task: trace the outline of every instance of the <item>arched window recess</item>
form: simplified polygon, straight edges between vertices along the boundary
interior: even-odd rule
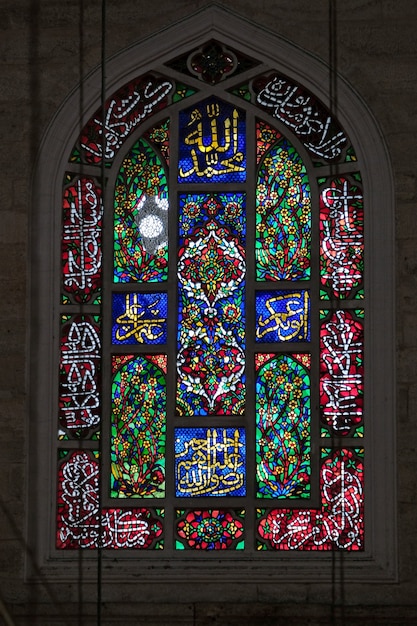
[[[32,343],[32,359],[45,365],[32,373],[34,467],[41,449],[49,461],[33,473],[33,485],[51,485],[52,506],[40,501],[42,529],[30,529],[42,563],[59,574],[59,563],[76,564],[78,550],[84,549],[87,564],[102,547],[104,560],[116,557],[127,573],[136,571],[140,560],[142,577],[179,569],[185,562],[194,575],[229,577],[234,564],[251,581],[259,573],[280,579],[280,569],[298,578],[329,577],[332,551],[343,552],[347,579],[391,578],[395,574],[392,464],[393,452],[393,382],[382,362],[392,362],[392,188],[386,150],[368,110],[345,82],[340,82],[338,117],[332,116],[326,103],[327,70],[321,63],[268,32],[258,30],[231,14],[214,7],[118,55],[108,63],[105,115],[99,109],[98,75],[92,75],[86,90],[86,111],[81,133],[71,107],[75,94],[63,105],[45,140],[37,174],[37,207],[33,230],[35,269],[43,284],[33,281],[37,330]],[[107,146],[102,169],[103,118]]]

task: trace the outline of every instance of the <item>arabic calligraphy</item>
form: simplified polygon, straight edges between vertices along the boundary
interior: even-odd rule
[[[256,341],[272,342],[277,341],[309,341],[309,295],[307,289],[299,292],[274,292],[260,293],[256,294],[257,327],[256,328]]]
[[[223,181],[222,176],[233,174],[238,174],[238,181],[243,181],[246,168],[244,152],[244,118],[242,113],[229,105],[216,100],[204,103],[190,111],[183,112],[180,117],[181,139],[179,171],[179,183],[185,179],[197,182],[214,178]]]
[[[322,281],[331,286],[336,296],[348,297],[351,290],[362,282],[362,273],[364,242],[363,233],[363,195],[361,189],[356,185],[352,185],[346,178],[332,180],[330,185],[323,189],[321,193],[321,200],[322,204],[321,215],[322,226],[320,236],[321,240],[322,268]]]
[[[63,270],[63,283],[65,291],[73,294],[76,300],[85,302],[98,288],[101,280],[101,228],[102,212],[101,191],[92,179],[78,178],[75,183],[65,190],[63,202],[64,214],[62,245],[62,253],[64,261]]]
[[[323,372],[321,378],[321,401],[323,416],[332,428],[339,433],[346,434],[352,426],[360,423],[362,418],[363,392],[363,357],[362,326],[359,322],[355,322],[348,311],[337,311],[328,323],[323,324],[321,335]]]
[[[62,465],[59,475],[59,489],[60,504],[58,516],[58,543],[60,548],[74,548],[78,547],[89,548],[149,548],[162,533],[162,521],[154,516],[153,512],[149,509],[136,509],[102,508],[101,513],[101,521],[99,513],[99,467],[97,461],[91,457],[89,453],[76,451],[72,453],[69,459]]]
[[[104,126],[105,138],[105,157],[107,161],[113,159],[125,140],[139,123],[151,114],[162,102],[173,88],[173,83],[168,80],[159,80],[152,78],[143,82],[135,82],[121,88],[106,104],[105,116],[103,121],[99,111],[82,131],[81,138],[81,146],[85,151],[85,156],[88,162],[100,162],[102,155],[102,145],[101,138]]]
[[[305,147],[318,156],[327,160],[331,160],[338,157],[347,141],[346,137],[337,125],[335,121],[327,112],[320,102],[298,85],[291,83],[285,78],[275,75],[257,94],[257,103],[267,109],[272,109],[272,115],[284,123],[303,139]]]
[[[161,293],[155,294],[149,293],[113,293],[113,326],[112,333],[113,343],[143,343],[160,344],[166,342],[167,332],[167,293]]]
[[[355,455],[356,450],[342,449],[336,451],[323,462],[320,471],[321,501],[323,505],[321,509],[279,509],[257,512],[260,518],[258,532],[265,543],[275,549],[296,550],[302,547],[310,550],[337,549],[363,549],[364,521],[363,459]]]
[[[61,352],[60,379],[60,419],[63,425],[70,429],[87,428],[98,425],[100,421],[100,403],[98,385],[98,371],[100,359],[100,346],[99,329],[92,319],[86,316],[81,316],[72,320],[69,327],[64,325]]]
[[[185,429],[177,428],[175,432],[176,476],[176,496],[204,496],[245,495],[245,429],[221,428],[216,429],[194,428]]]

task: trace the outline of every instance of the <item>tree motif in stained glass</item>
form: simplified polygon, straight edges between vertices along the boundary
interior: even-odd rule
[[[256,342],[264,342],[268,343],[289,341],[291,342],[310,341],[310,299],[308,290],[292,291],[276,291],[257,292],[255,298],[256,321],[255,338]]]
[[[84,451],[73,451],[65,456],[60,466],[58,474],[57,527],[56,546],[61,549],[92,548],[100,547],[114,549],[132,548],[141,549],[157,549],[163,547],[163,511],[158,509],[136,508],[131,509],[103,508],[101,512],[101,520],[99,513],[99,474],[98,453]]]
[[[310,379],[309,375],[310,359],[309,354],[268,354],[260,353],[255,356],[257,373],[256,384],[256,472],[259,498],[291,498],[310,497],[310,476],[311,472],[310,457],[311,448],[310,437]]]
[[[176,542],[176,549],[213,550],[235,550],[244,549],[244,518],[245,512],[241,510],[236,510],[205,509],[201,510],[177,510],[177,517],[176,526],[178,539]]]
[[[223,496],[242,496],[246,494],[245,462],[246,458],[246,437],[244,428],[175,428],[175,461],[176,497]]]
[[[166,293],[156,293],[118,292],[112,294],[112,344],[162,344],[167,342],[167,323],[168,305]]]
[[[200,103],[195,106],[180,112],[179,126],[180,130],[179,151],[179,171],[178,182],[196,183],[217,182],[244,182],[246,178],[246,148],[245,125],[245,113],[239,109],[218,99],[212,98]]]
[[[98,427],[100,422],[100,369],[101,349],[99,317],[95,316],[82,315],[72,316],[66,315],[61,317],[60,393],[59,400],[59,407],[60,427],[71,432],[71,436],[84,436],[89,429]]]
[[[260,162],[256,191],[256,237],[255,244],[256,266],[256,278],[260,281],[305,280],[310,278],[311,211],[310,187],[304,164],[292,145],[287,140],[283,139],[265,153]],[[258,145],[258,150],[263,150],[261,141]]]
[[[323,423],[335,434],[340,435],[354,434],[354,429],[362,423],[364,382],[363,377],[364,368],[363,355],[363,324],[361,320],[363,310],[349,311],[338,310],[321,323],[320,340],[321,352],[320,367],[321,371],[320,380],[320,403]]]
[[[292,550],[364,550],[364,497],[363,488],[364,478],[363,449],[345,449],[337,450],[323,449],[320,476],[320,488],[322,505],[320,509],[276,509],[270,510],[262,509],[258,510],[258,519],[259,549]]]
[[[113,357],[112,414],[111,437],[111,497],[125,498],[130,497],[155,498],[163,497],[165,493],[165,443],[166,421],[166,364],[167,360],[165,355],[122,355]]]
[[[159,282],[167,279],[168,246],[167,239],[168,209],[168,192],[166,168],[156,150],[145,140],[140,139],[134,146],[124,161],[117,177],[114,214],[114,282]]]
[[[177,413],[184,415],[240,414],[244,411],[245,389],[245,357],[244,353],[245,343],[244,280],[246,268],[243,244],[245,237],[244,195],[240,194],[193,195],[181,195],[179,220],[180,240],[178,271],[179,304],[178,311],[177,398]]]
[[[69,175],[70,184],[64,188],[63,201],[62,260],[62,289],[66,297],[78,303],[92,303],[99,292],[101,287],[101,267],[102,255],[101,242],[102,220],[102,208],[101,188],[93,178],[73,176]]]
[[[363,258],[364,250],[363,227],[363,195],[360,183],[345,176],[331,179],[322,179],[322,184],[320,190],[320,253],[321,283],[327,291],[330,298],[348,298],[355,297],[354,289],[363,285]]]

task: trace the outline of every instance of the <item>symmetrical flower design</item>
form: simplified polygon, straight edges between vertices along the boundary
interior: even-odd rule
[[[178,380],[177,411],[183,414],[239,414],[243,411],[245,358],[244,353],[244,302],[245,254],[240,239],[228,224],[234,220],[230,213],[236,217],[241,213],[242,198],[229,196],[222,201],[220,196],[201,197],[198,209],[195,197],[187,198],[183,204],[182,228],[187,227],[187,234],[179,251],[178,271],[180,306],[177,365]],[[199,225],[191,229],[191,217]]]
[[[233,514],[233,512],[221,510],[197,510],[187,512],[177,524],[177,533],[182,542],[187,548],[203,550],[222,550],[236,547],[235,545],[237,540],[243,538],[243,523],[241,518],[243,511],[239,515]]]

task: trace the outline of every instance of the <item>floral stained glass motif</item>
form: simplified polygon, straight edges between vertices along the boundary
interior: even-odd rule
[[[164,120],[158,125],[151,128],[143,134],[143,139],[152,145],[160,151],[163,159],[169,167],[170,154],[169,133],[169,118]]]
[[[157,549],[163,547],[163,512],[159,509],[137,508],[103,508],[99,514],[99,466],[96,452],[74,451],[65,456],[60,466],[58,474],[57,533],[56,543],[58,548],[63,549],[88,548],[92,549],[97,547],[116,549],[132,548],[139,549]]]
[[[363,491],[364,477],[363,449],[345,449],[337,450],[323,449],[320,475],[321,509],[258,509],[258,531],[259,537],[258,550],[327,550],[340,549],[354,551],[363,549],[364,539],[364,495]]]
[[[59,420],[61,430],[70,434],[71,438],[84,436],[90,429],[99,427],[101,410],[100,405],[100,364],[101,352],[100,329],[100,320],[98,316],[86,315],[64,315],[61,319],[61,348],[60,371]]]
[[[177,535],[176,548],[182,550],[186,549],[203,550],[235,550],[244,549],[244,518],[245,512],[242,510],[231,510],[205,509],[203,510],[177,510],[177,523],[176,521]]]
[[[276,129],[261,120],[257,120],[256,127],[256,151],[257,165],[259,165],[261,159],[268,150],[282,138],[282,134]]]
[[[363,227],[363,195],[360,183],[349,177],[339,177],[330,179],[321,179],[320,196],[320,252],[321,282],[326,291],[327,298],[338,298],[343,299],[355,297],[355,289],[363,285],[363,258],[364,250]]]
[[[240,414],[244,411],[245,391],[245,336],[244,281],[246,268],[243,244],[245,239],[245,199],[244,194],[180,195],[180,213],[179,217],[180,245],[178,256],[178,277],[179,287],[177,375],[177,413],[184,415],[221,415]]]
[[[179,170],[178,183],[233,182],[237,183],[246,181],[246,155],[245,116],[244,112],[222,101],[212,98],[181,112],[179,121],[180,133],[179,160]]]
[[[62,267],[62,289],[68,303],[72,301],[78,303],[93,303],[101,288],[101,271],[102,251],[101,246],[102,210],[101,188],[93,178],[68,175],[69,183],[64,189],[63,198]]]
[[[112,294],[112,344],[165,344],[167,339],[167,320],[168,306],[166,293],[156,293],[118,292]]]
[[[157,151],[146,140],[140,139],[134,146],[124,161],[117,177],[114,214],[114,283],[139,282],[158,282],[167,280],[168,245],[167,240],[168,216],[168,190],[166,168]]]
[[[257,292],[255,298],[256,320],[255,341],[260,342],[291,342],[310,341],[310,299],[308,290],[298,291],[275,291]]]
[[[241,428],[175,428],[175,461],[176,497],[225,496],[244,496],[246,492],[245,466],[246,456],[246,441],[245,430]]]
[[[325,320],[321,323],[320,340],[321,350],[320,401],[322,421],[330,430],[333,434],[342,435],[355,434],[355,429],[362,424],[363,410],[364,376],[363,314],[363,310],[347,311],[339,310],[331,315],[321,312]]]
[[[310,494],[310,476],[311,472],[310,457],[311,450],[310,435],[310,356],[306,354],[267,354],[261,353],[256,355],[256,472],[259,498],[307,498]]]
[[[311,209],[310,187],[305,167],[296,151],[287,140],[283,139],[265,153],[260,163],[256,191],[256,237],[255,244],[256,266],[256,278],[260,281],[305,280],[310,278]],[[263,144],[260,140],[257,150],[263,150]],[[268,134],[267,141],[272,140]],[[263,129],[265,135],[266,124]]]
[[[165,355],[122,355],[113,357],[112,414],[111,437],[111,497],[124,498],[162,498],[165,494],[165,444],[166,422],[166,366],[167,360]]]

